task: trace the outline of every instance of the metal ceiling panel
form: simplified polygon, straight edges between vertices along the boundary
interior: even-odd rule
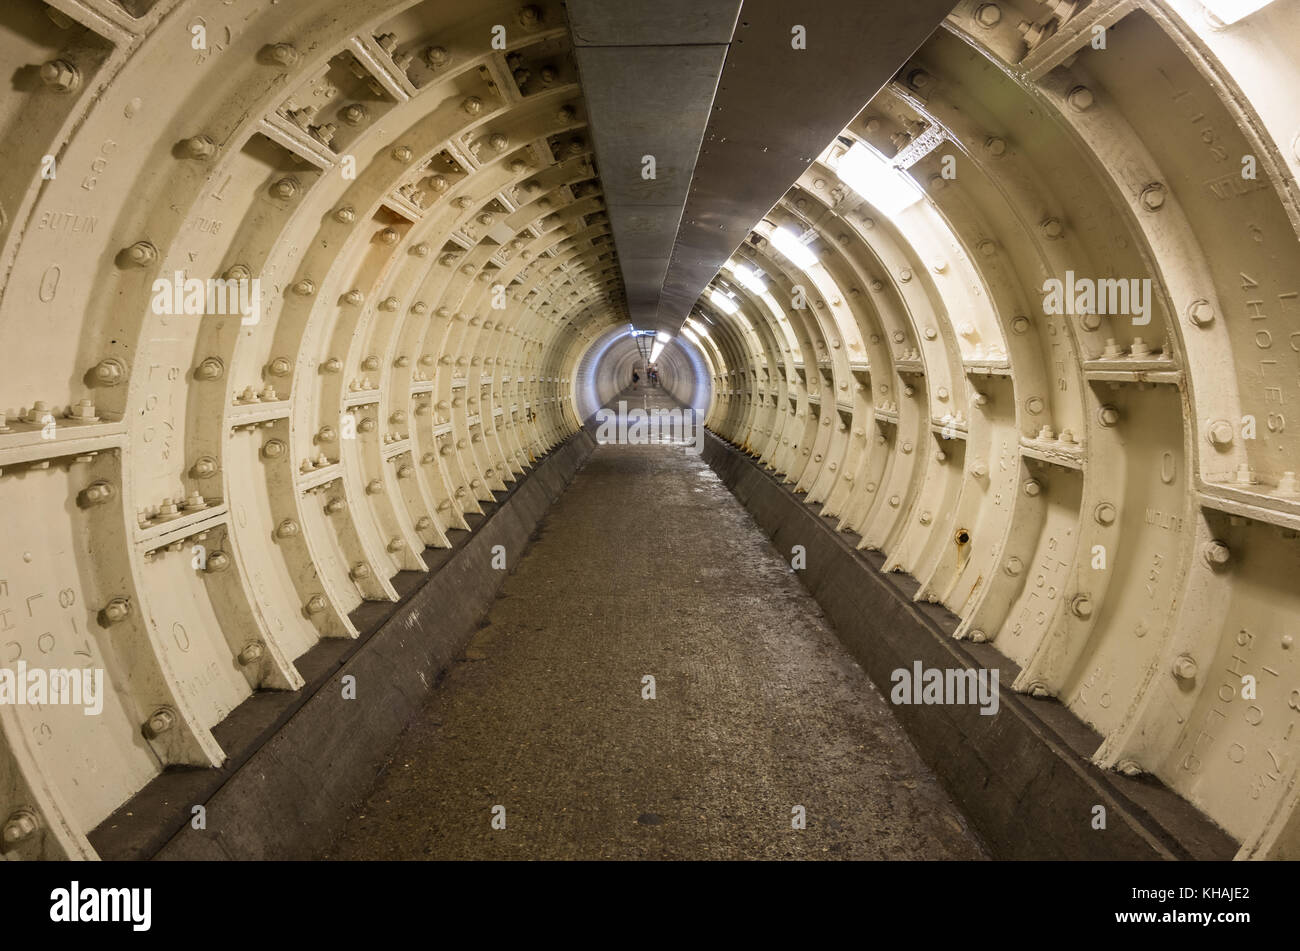
[[[715,99],[659,305],[658,323],[677,330],[708,283],[748,234],[817,156],[892,77],[952,9],[952,0],[913,0],[905,4],[851,0],[822,0],[793,7],[787,0],[746,0]],[[806,49],[795,49],[791,41],[796,24],[806,30]]]
[[[578,65],[587,100],[597,164],[603,183],[632,323],[647,329],[658,329],[659,299],[715,93],[740,5],[739,0],[714,0],[710,2],[630,2],[613,7],[590,0],[570,0],[568,11]],[[653,157],[653,175],[647,167],[646,157]]]

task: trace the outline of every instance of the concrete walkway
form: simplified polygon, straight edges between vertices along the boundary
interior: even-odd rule
[[[846,653],[789,566],[700,457],[670,445],[601,445],[544,521],[539,535],[510,575],[488,619],[399,742],[391,762],[326,857],[345,859],[774,859],[785,858],[982,859],[983,851],[890,714],[889,705]],[[631,406],[671,407],[671,397],[644,387],[621,395]],[[492,829],[493,806],[504,806],[505,829]],[[806,829],[791,828],[799,805],[806,815]],[[654,678],[654,699],[644,699],[646,675]]]

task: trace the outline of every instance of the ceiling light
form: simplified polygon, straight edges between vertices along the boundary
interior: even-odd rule
[[[893,217],[922,198],[924,194],[910,177],[892,166],[880,153],[859,141],[840,159],[837,171],[840,179],[881,213],[889,217]]]
[[[709,293],[710,299],[721,309],[729,315],[735,314],[739,309],[739,305],[730,297],[715,288],[710,288]]]
[[[757,294],[763,294],[767,292],[767,285],[756,273],[753,269],[743,264],[733,264],[730,269],[737,279],[743,286]]]
[[[665,344],[657,339],[651,351],[649,362],[652,364],[657,362],[664,349]]]
[[[1203,4],[1212,16],[1226,26],[1235,23],[1268,5],[1273,0],[1203,0]]]
[[[809,267],[817,262],[817,257],[802,241],[799,235],[786,226],[772,232],[770,238],[771,243],[784,255],[798,267],[803,268]]]
[[[708,337],[708,330],[703,324],[692,317],[688,317],[686,320],[687,326],[697,334],[703,337]]]

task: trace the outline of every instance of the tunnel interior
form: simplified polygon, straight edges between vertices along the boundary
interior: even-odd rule
[[[708,432],[707,461],[751,508],[775,485],[828,536],[835,558],[900,582],[898,604],[863,625],[941,624],[961,657],[1003,670],[1003,717],[1036,710],[1078,742],[1071,768],[1098,784],[1126,782],[1204,826],[1222,858],[1300,856],[1300,662],[1300,453],[1292,407],[1300,397],[1300,0],[945,0],[899,4],[733,0],[602,3],[416,0],[9,0],[0,14],[0,58],[11,67],[0,105],[5,161],[0,162],[0,527],[0,851],[9,859],[99,859],[134,802],[170,781],[233,769],[231,738],[254,709],[307,710],[338,686],[319,658],[344,660],[478,548],[526,489],[572,478],[590,454],[625,449],[592,434],[600,409],[688,407]],[[449,637],[430,618],[485,611],[465,581],[408,623],[428,645]],[[813,542],[763,524],[797,575]],[[135,830],[159,849],[184,826],[136,818]],[[478,571],[490,596],[504,577],[484,550]],[[533,526],[563,487],[526,510]],[[669,466],[657,479],[705,479]]]

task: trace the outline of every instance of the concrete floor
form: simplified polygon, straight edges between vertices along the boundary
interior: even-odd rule
[[[386,770],[324,857],[346,859],[777,859],[783,858],[976,859],[986,854],[892,717],[888,703],[846,653],[786,561],[702,460],[673,445],[600,446],[546,518],[480,630],[401,739]],[[622,395],[633,406],[670,407],[671,397],[643,386]],[[505,830],[491,828],[493,806],[505,807]],[[792,830],[793,807],[806,810],[806,830]],[[654,676],[656,698],[643,700],[643,676]]]

